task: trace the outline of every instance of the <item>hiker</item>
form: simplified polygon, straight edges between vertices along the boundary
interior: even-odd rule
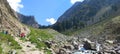
[[[8,34],[8,31],[3,30],[3,32],[2,30],[3,34]]]
[[[21,37],[25,37],[25,33],[21,33],[20,36]]]
[[[8,31],[5,31],[5,34],[8,34]]]

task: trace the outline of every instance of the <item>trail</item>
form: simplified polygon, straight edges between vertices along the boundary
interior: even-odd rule
[[[21,41],[19,37],[15,37],[15,39],[18,43],[18,45],[19,43],[22,48],[22,52],[20,53],[25,54],[44,54],[43,51],[39,51],[38,48],[36,48],[34,44],[33,44],[29,41],[24,41],[23,43],[22,39]]]

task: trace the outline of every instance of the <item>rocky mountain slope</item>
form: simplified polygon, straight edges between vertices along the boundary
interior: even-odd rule
[[[0,54],[52,54],[51,50],[52,51],[49,47],[48,49],[48,46],[47,41],[49,41],[53,40],[58,42],[59,41],[64,41],[66,40],[65,35],[63,35],[52,29],[39,29],[28,27],[25,25],[19,22],[18,17],[17,19],[17,14],[13,11],[15,10],[12,10],[7,1],[8,0],[0,0]],[[20,35],[22,33],[24,33],[23,36],[25,33],[25,37],[20,37]],[[34,18],[30,16],[32,18],[29,20],[34,20]],[[28,16],[22,16],[25,17],[30,17]],[[28,19],[23,19],[26,20]]]
[[[98,49],[100,50],[99,52],[105,54],[119,54],[120,52],[120,39],[119,41],[120,37],[120,8],[119,4],[120,0],[110,0],[112,1],[108,0],[85,0],[85,1],[81,3],[82,2],[78,2],[74,5],[67,11],[58,19],[57,23],[56,23],[53,25],[52,26],[54,29],[65,34],[67,34],[71,35],[72,39],[67,39],[67,41],[65,41],[63,45],[61,44],[59,48],[55,48],[55,52],[57,52],[61,53],[66,54],[73,51],[74,52],[73,50],[79,50],[83,50],[82,52],[80,51],[74,51],[79,54],[86,53],[85,51],[89,52],[88,53],[88,54],[92,53],[92,54],[96,52],[91,52],[93,51],[97,51],[97,49],[95,49],[99,45],[97,45],[99,42],[100,46],[99,44],[100,48]],[[79,48],[80,46],[81,48],[81,43],[83,47],[82,49]],[[89,50],[88,51],[83,49],[85,49],[85,48]],[[77,44],[79,46],[77,46],[78,48],[76,48],[76,46]],[[94,43],[96,46],[96,47],[94,47]],[[85,39],[85,43],[84,41]],[[97,53],[98,54],[100,53]]]
[[[30,26],[34,27],[35,28],[39,28],[39,24],[35,21],[35,17],[33,16],[26,16],[22,14],[18,13],[17,14],[18,18],[21,23],[22,21],[22,23],[27,25]]]
[[[110,18],[120,15],[120,6],[119,8],[120,3],[119,5],[120,0],[110,0],[112,1],[106,0],[86,0],[82,2],[78,2],[76,3],[69,9],[61,16],[60,16],[58,20],[52,27],[56,30],[60,32],[68,32],[72,31],[71,32],[75,31],[79,29],[81,29],[88,26],[95,24],[108,18]]]
[[[16,13],[12,10],[7,1],[8,0],[0,0],[0,32],[5,32],[12,35],[13,36],[17,36],[18,35],[22,32],[25,32],[23,33],[28,34],[30,32],[28,28],[24,25],[23,25],[18,21]]]
[[[83,41],[83,38],[87,38],[87,39],[91,41],[89,42],[88,40],[89,44],[91,42],[90,46],[91,44],[91,47],[94,43],[98,42],[101,46],[100,49],[101,47],[100,51],[101,53],[104,52],[103,54],[107,53],[114,54],[119,54],[120,52],[119,48],[120,50],[120,44],[119,46],[120,42],[120,29],[119,31],[120,25],[120,16],[115,16],[117,17],[107,19],[103,21],[102,21],[99,23],[97,23],[91,26],[89,26],[80,30],[78,30],[72,33],[75,33],[71,35],[74,37],[76,37],[76,40],[80,40]],[[88,47],[88,44],[87,45]]]
[[[77,30],[75,33],[74,31],[72,35],[80,38],[87,38],[93,41],[97,41],[95,40],[102,42],[100,41],[104,42],[106,40],[115,40],[119,43],[120,42],[119,37],[120,34],[118,33],[120,32],[119,29],[120,25],[119,27],[120,23],[119,25],[120,21],[118,20],[120,20],[120,16],[117,16],[113,18],[109,18],[109,20],[107,19],[103,21],[102,21],[99,23],[97,23],[91,26],[89,26],[80,30]]]

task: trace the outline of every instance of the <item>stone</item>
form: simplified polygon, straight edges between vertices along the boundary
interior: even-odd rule
[[[64,48],[69,50],[73,50],[74,48],[74,46],[70,45],[64,45],[63,49]]]
[[[113,44],[115,42],[112,40],[106,40],[107,43]]]
[[[0,18],[2,16],[0,12]]]
[[[60,49],[59,50],[59,54],[67,54],[66,51],[66,49],[62,49],[64,48]]]
[[[78,45],[78,43],[77,42],[73,40],[72,43],[72,45]]]
[[[8,44],[10,47],[12,43],[10,42],[8,42]]]
[[[89,42],[85,41],[84,44],[84,46],[83,47],[87,50],[91,50],[92,48],[91,49],[91,44]]]
[[[29,45],[27,45],[27,47],[32,47]]]
[[[120,50],[118,50],[117,53],[120,54]]]
[[[17,54],[16,50],[11,50],[10,49],[9,54]]]
[[[52,43],[50,41],[46,41],[45,43],[49,49],[50,48],[52,47]]]
[[[39,41],[42,41],[41,38],[38,38]]]

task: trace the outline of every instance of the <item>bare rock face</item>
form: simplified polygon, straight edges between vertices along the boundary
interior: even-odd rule
[[[22,23],[35,28],[39,28],[39,24],[37,23],[34,16],[27,16],[20,13],[17,13],[19,21],[22,22]]]
[[[0,0],[0,32],[7,31],[5,32],[9,32],[7,33],[13,36],[16,36],[20,34],[21,33],[25,33],[26,35],[31,31],[24,25],[23,25],[18,21],[16,13],[12,10],[7,1],[8,0]]]

